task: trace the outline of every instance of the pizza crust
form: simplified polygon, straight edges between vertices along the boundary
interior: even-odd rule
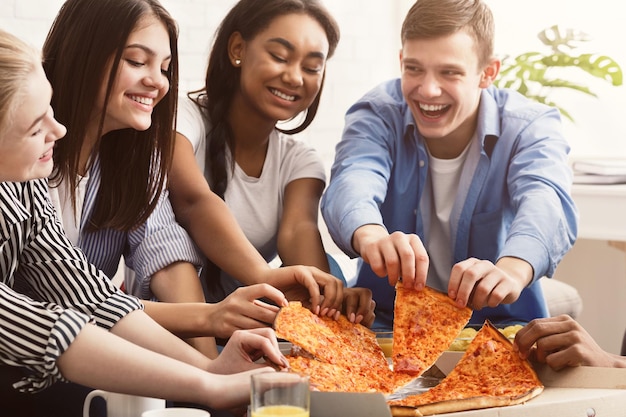
[[[524,403],[537,396],[543,391],[543,387],[534,387],[526,393],[515,397],[508,397],[480,396],[462,399],[450,400],[426,404],[414,407],[408,406],[391,405],[390,407],[392,416],[397,417],[409,417],[413,416],[418,417],[449,413],[463,411],[516,405]]]

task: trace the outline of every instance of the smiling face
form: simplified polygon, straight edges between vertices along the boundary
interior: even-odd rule
[[[402,83],[402,91],[415,120],[419,131],[426,140],[431,151],[437,157],[452,158],[458,156],[472,137],[475,129],[481,90],[489,86],[497,74],[500,63],[495,59],[484,68],[480,67],[473,39],[463,30],[451,35],[429,39],[410,39],[405,41],[401,53]]]
[[[231,35],[230,54],[235,65],[237,59],[241,60],[241,76],[240,89],[236,94],[235,100],[244,104],[258,115],[274,124],[279,120],[289,120],[309,107],[319,92],[323,77],[329,45],[325,31],[318,21],[305,14],[290,14],[276,17],[268,27],[248,42],[244,41],[238,33]]]
[[[152,110],[167,93],[169,89],[169,82],[167,74],[171,58],[170,41],[168,33],[163,23],[153,17],[148,17],[139,22],[136,29],[130,34],[123,52],[114,84],[111,92],[104,124],[104,133],[114,130],[132,128],[141,131],[148,129],[152,124]],[[97,111],[101,112],[106,90],[106,83],[102,83]]]
[[[55,120],[50,104],[52,89],[42,68],[38,65],[28,78],[27,83],[19,96],[16,97],[17,103],[15,115],[7,129],[3,131],[0,141],[0,181],[25,181],[49,176],[53,168],[52,154],[55,141],[63,137],[66,132],[66,128]]]

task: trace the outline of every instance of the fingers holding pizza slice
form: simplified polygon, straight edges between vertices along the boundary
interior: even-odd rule
[[[393,416],[425,416],[460,411],[521,404],[540,394],[543,390],[543,386],[529,362],[521,359],[513,349],[512,343],[495,327],[488,320],[479,331],[454,369],[436,386],[424,393],[389,402]]]
[[[473,312],[469,307],[459,308],[453,300],[446,295],[429,287],[419,291],[411,288],[406,288],[402,285],[397,285],[394,312],[393,346],[392,351],[393,368],[395,373],[404,373],[417,377],[427,370],[451,344],[460,332],[468,323]]]

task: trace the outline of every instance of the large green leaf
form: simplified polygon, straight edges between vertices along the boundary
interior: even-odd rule
[[[605,55],[588,53],[577,55],[571,53],[579,44],[590,40],[588,35],[580,31],[572,29],[562,29],[557,24],[541,31],[538,36],[542,43],[551,49],[547,54],[531,51],[519,55],[514,58],[508,57],[503,58],[499,77],[495,82],[495,86],[514,89],[535,101],[550,105],[559,109],[564,116],[573,121],[571,115],[560,106],[546,98],[553,89],[568,89],[596,97],[598,96],[588,87],[578,82],[571,81],[559,76],[559,72],[563,74],[571,74],[558,70],[565,68],[576,68],[596,78],[610,83],[614,86],[620,86],[623,82],[623,76],[621,68],[617,62],[610,57]]]

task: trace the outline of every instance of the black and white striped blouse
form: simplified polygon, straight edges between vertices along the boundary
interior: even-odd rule
[[[116,288],[106,276],[86,260],[85,255],[67,239],[50,203],[46,179],[20,183],[0,182],[0,268],[1,275],[0,288],[0,360],[3,364],[24,367],[30,371],[30,375],[15,386],[23,391],[38,391],[63,378],[55,362],[63,354],[84,326],[91,321],[105,329],[109,329],[120,319],[134,310],[143,308],[138,299],[124,294]]]

